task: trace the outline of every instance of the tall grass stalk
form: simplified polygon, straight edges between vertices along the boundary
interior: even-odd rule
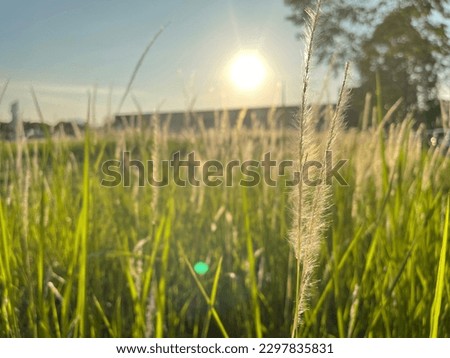
[[[164,27],[160,27],[162,28],[155,34],[146,47],[140,57],[133,70],[130,78],[124,93],[119,104],[117,112],[120,112],[130,90],[138,72],[147,54],[156,41],[159,36],[161,35],[164,30]]]
[[[9,80],[6,80],[2,87],[2,90],[0,92],[0,105],[1,105],[4,95],[6,92],[9,82]]]
[[[20,336],[20,332],[18,329],[18,324],[14,310],[15,301],[12,295],[13,288],[12,263],[12,258],[10,256],[10,234],[8,231],[6,218],[4,212],[3,205],[0,200],[0,233],[2,237],[1,244],[2,242],[2,248],[0,256],[0,271],[1,277],[2,293],[0,297],[1,301],[1,315],[4,326],[2,330],[3,334],[8,337],[16,337]]]
[[[313,49],[314,37],[318,23],[321,1],[319,0],[314,13],[309,8],[306,12],[309,17],[309,26],[306,26],[305,33],[304,67],[303,72],[303,84],[301,92],[301,102],[297,120],[298,130],[297,154],[298,156],[298,168],[300,175],[299,183],[293,192],[294,200],[294,226],[290,235],[290,240],[294,248],[295,256],[297,261],[296,270],[296,293],[294,321],[292,331],[293,338],[297,331],[299,320],[304,308],[300,306],[302,300],[300,283],[301,285],[302,253],[304,239],[302,230],[303,226],[303,211],[304,199],[303,166],[306,159],[316,149],[312,147],[311,138],[313,118],[312,118],[310,105],[308,101],[308,95],[310,71]]]
[[[297,261],[296,277],[296,295],[294,319],[291,336],[296,336],[298,327],[302,320],[302,315],[306,311],[313,286],[314,286],[313,277],[319,254],[320,243],[328,223],[327,218],[328,200],[331,194],[331,187],[324,167],[315,175],[322,183],[314,187],[308,186],[303,181],[303,166],[307,158],[314,159],[318,156],[318,148],[313,143],[319,140],[313,126],[314,120],[307,97],[310,66],[314,38],[320,10],[320,2],[319,0],[315,13],[308,12],[311,25],[306,34],[306,46],[307,52],[305,56],[306,60],[303,79],[303,88],[298,127],[299,133],[298,150],[300,177],[300,182],[292,194],[294,201],[294,224],[289,238],[294,248]],[[323,155],[319,156],[324,163],[328,162],[330,153],[336,150],[336,139],[344,126],[343,118],[349,95],[348,87],[349,64],[347,63],[345,68],[343,81],[335,111],[329,124],[328,138],[324,147]]]
[[[445,279],[446,264],[447,246],[449,234],[450,216],[450,196],[448,196],[447,201],[443,235],[437,274],[436,283],[434,298],[431,310],[430,334],[430,338],[437,338],[438,334],[440,315],[441,310],[442,298],[446,280]]]

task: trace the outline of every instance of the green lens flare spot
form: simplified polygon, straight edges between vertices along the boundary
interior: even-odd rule
[[[205,262],[199,261],[194,266],[194,270],[197,274],[202,275],[206,274],[209,270],[209,266]]]

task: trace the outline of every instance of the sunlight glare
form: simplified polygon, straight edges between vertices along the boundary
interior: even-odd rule
[[[266,75],[266,70],[262,57],[256,52],[241,52],[232,60],[230,75],[233,82],[240,90],[252,90],[261,85]]]

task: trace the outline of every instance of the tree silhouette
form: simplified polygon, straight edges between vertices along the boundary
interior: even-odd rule
[[[320,25],[320,36],[321,40],[315,50],[318,62],[326,62],[334,56],[334,65],[340,67],[344,61],[351,60],[357,68],[361,86],[355,91],[353,103],[355,109],[361,112],[363,105],[363,98],[366,92],[375,93],[376,76],[378,76],[381,89],[382,101],[387,109],[402,96],[401,115],[413,111],[422,119],[429,122],[433,121],[438,113],[438,84],[448,82],[450,63],[450,42],[449,38],[450,20],[450,0],[406,0],[392,1],[374,0],[362,4],[353,0],[328,0],[323,3]],[[292,8],[292,14],[287,18],[297,25],[304,26],[304,12],[305,8],[314,6],[315,0],[285,0],[286,4]]]

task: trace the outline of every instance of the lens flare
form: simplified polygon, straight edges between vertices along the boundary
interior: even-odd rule
[[[202,275],[206,274],[209,270],[209,267],[207,263],[200,261],[194,264],[194,270],[197,274]]]

